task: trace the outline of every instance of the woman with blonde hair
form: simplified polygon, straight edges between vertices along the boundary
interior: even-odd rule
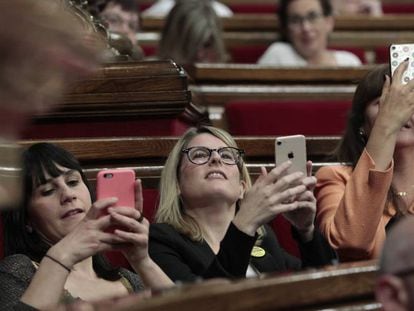
[[[222,33],[220,21],[213,9],[210,0],[179,0],[175,5],[168,15],[162,32],[158,55],[162,59],[172,59],[179,64],[190,64],[198,62],[223,62],[227,60],[227,57],[222,37]]]
[[[227,277],[231,278],[257,275],[261,272],[280,271],[301,268],[300,260],[286,253],[279,245],[275,236],[265,224],[281,213],[290,221],[295,229],[295,237],[299,241],[304,265],[316,265],[328,263],[333,253],[324,253],[324,245],[313,225],[316,206],[315,199],[311,190],[316,182],[315,178],[298,172],[285,174],[291,164],[287,162],[273,169],[268,174],[263,167],[261,174],[252,186],[243,157],[243,151],[238,148],[233,138],[226,132],[221,129],[206,127],[189,129],[177,143],[168,158],[161,176],[160,189],[160,202],[156,217],[156,224],[151,225],[149,250],[151,256],[173,281],[193,281],[199,278]]]

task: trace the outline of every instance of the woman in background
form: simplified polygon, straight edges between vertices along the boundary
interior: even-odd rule
[[[159,48],[158,56],[162,59],[172,59],[179,64],[184,65],[199,62],[207,62],[211,63],[218,62],[226,62],[227,56],[222,37],[221,23],[209,1],[191,0],[178,1],[168,15],[162,33]]]
[[[334,30],[334,19],[330,0],[281,0],[279,3],[278,16],[281,38],[281,42],[273,43],[258,60],[258,64],[265,65],[289,66],[357,66],[361,64],[360,59],[355,55],[346,51],[336,51],[328,49],[328,40],[329,34]]]

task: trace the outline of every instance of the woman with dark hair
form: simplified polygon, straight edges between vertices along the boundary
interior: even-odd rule
[[[407,60],[397,68],[391,82],[389,65],[381,65],[366,75],[359,84],[353,98],[353,103],[345,133],[335,155],[336,160],[344,165],[323,167],[316,174],[318,182],[315,190],[318,204],[316,221],[325,237],[337,251],[341,260],[348,261],[374,258],[378,257],[386,235],[386,229],[392,221],[402,215],[414,212],[414,96],[414,80],[403,85],[402,78],[408,64]]]
[[[92,204],[92,199],[87,181],[77,160],[67,151],[53,144],[41,143],[32,146],[24,152],[23,159],[24,189],[23,207],[4,213],[5,253],[6,257],[0,264],[0,306],[5,307],[16,307],[21,308],[29,306],[39,308],[52,307],[61,302],[67,302],[78,298],[87,301],[123,295],[149,287],[163,287],[173,284],[148,255],[148,221],[142,217],[142,195],[140,182],[136,181],[136,208],[124,207],[112,207],[117,198],[102,199]],[[139,276],[124,269],[112,269],[99,253],[115,249],[121,250]],[[117,229],[112,234],[104,230],[114,224],[121,226],[123,230]],[[108,213],[102,213],[107,209]]]
[[[361,64],[359,58],[350,52],[342,51],[334,51],[328,49],[328,38],[334,27],[334,19],[330,0],[282,0],[279,2],[278,15],[281,38],[282,42],[273,43],[265,52],[258,61],[259,64],[267,65],[290,66],[326,65],[337,66],[357,66]]]

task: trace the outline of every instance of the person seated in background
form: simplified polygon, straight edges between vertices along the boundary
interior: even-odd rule
[[[101,199],[92,204],[91,192],[86,178],[77,160],[67,151],[53,144],[39,143],[28,148],[23,155],[24,189],[23,208],[3,213],[6,257],[0,263],[0,306],[7,308],[20,308],[29,306],[40,309],[48,307],[52,308],[59,303],[79,299],[90,301],[117,296],[125,295],[145,288],[164,288],[173,284],[160,268],[152,261],[148,254],[148,222],[142,215],[142,190],[140,181],[136,182],[136,207],[114,207],[117,198]],[[105,261],[101,252],[116,249],[122,252],[138,275],[124,269],[112,269]],[[106,232],[107,227],[115,225],[119,227],[112,232]]]
[[[155,219],[156,223],[151,225],[149,247],[150,255],[173,281],[194,281],[200,278],[238,278],[248,276],[255,276],[263,272],[283,271],[300,268],[307,265],[321,265],[330,263],[334,255],[321,238],[314,226],[316,203],[312,190],[316,182],[315,178],[299,172],[285,174],[291,163],[287,162],[273,169],[269,173],[263,168],[256,182],[252,186],[247,168],[243,160],[243,151],[238,148],[233,138],[225,131],[217,128],[204,126],[197,129],[192,127],[180,138],[167,159],[160,181],[160,200]],[[295,237],[299,242],[303,262],[288,253],[281,248],[272,230],[266,224],[279,214],[283,214],[293,224]]]
[[[378,17],[383,15],[382,4],[380,0],[332,0],[334,11],[334,15],[340,16],[343,15],[348,15],[352,16],[359,15],[366,15]]]
[[[227,61],[227,56],[224,45],[220,21],[214,11],[210,1],[201,0],[185,0],[183,1],[178,1],[168,15],[162,31],[158,54],[159,59],[172,59],[180,65],[196,63],[197,62],[206,62],[211,63]]]
[[[328,44],[329,34],[334,30],[334,18],[332,15],[332,6],[329,0],[280,0],[278,10],[278,16],[281,39],[282,42],[273,43],[258,60],[258,64],[265,65],[288,66],[358,66],[362,63],[356,55],[346,51],[328,50]]]
[[[316,222],[322,233],[337,252],[341,261],[351,261],[378,258],[385,239],[387,230],[394,220],[402,215],[414,213],[414,99],[412,95],[414,90],[414,79],[403,85],[402,78],[408,64],[407,60],[398,66],[391,81],[389,65],[385,64],[377,67],[366,75],[360,82],[355,92],[345,132],[332,160],[345,164],[323,167],[316,173],[318,181],[315,191],[318,204]]]
[[[410,215],[398,221],[389,232],[383,247],[380,263],[380,269],[376,284],[375,292],[377,300],[382,304],[382,310],[387,311],[414,310],[414,239],[412,238],[414,233],[414,216]]]
[[[106,0],[98,3],[99,11],[98,15],[110,33],[110,39],[114,42],[120,42],[123,36],[129,39],[132,45],[124,42],[121,46],[125,46],[133,51],[131,55],[134,60],[140,60],[144,58],[144,53],[138,42],[137,35],[139,28],[139,18],[138,5],[136,0]],[[122,49],[118,44],[118,49],[122,54]]]
[[[163,17],[167,16],[174,6],[176,2],[181,1],[187,1],[185,0],[158,0],[157,2],[147,9],[143,11],[142,15],[145,16]],[[210,2],[216,14],[220,17],[232,17],[233,13],[230,8],[223,4],[217,1],[213,0],[199,0],[198,2],[206,1]]]

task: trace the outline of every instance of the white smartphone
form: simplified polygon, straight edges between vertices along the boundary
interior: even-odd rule
[[[414,44],[392,44],[390,47],[390,63],[391,75],[393,76],[396,69],[399,65],[401,63],[408,58],[409,60],[409,64],[407,69],[405,73],[403,74],[402,83],[406,84],[410,80],[414,78]]]
[[[288,174],[300,171],[306,176],[307,174],[306,161],[306,141],[304,135],[293,135],[291,136],[287,136],[277,137],[275,141],[275,162],[277,166],[289,160],[293,163],[292,164],[288,171]]]

